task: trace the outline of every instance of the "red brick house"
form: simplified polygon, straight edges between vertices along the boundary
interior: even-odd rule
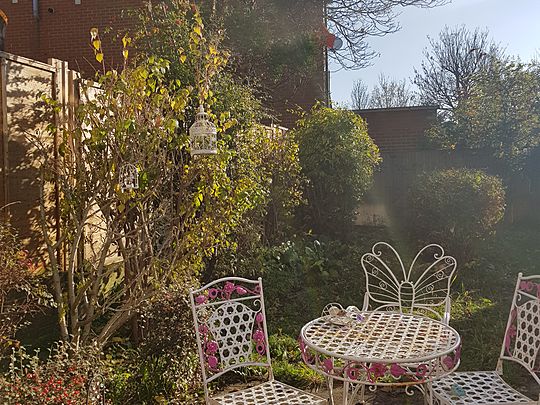
[[[123,11],[143,6],[146,3],[142,0],[1,0],[0,8],[8,18],[3,51],[44,62],[51,58],[67,61],[70,69],[79,71],[90,77],[98,67],[95,63],[94,52],[90,45],[90,29],[95,26],[99,29],[108,63],[114,67],[120,66],[122,62],[121,43],[113,40],[114,34],[134,24]],[[316,62],[316,73],[293,86],[287,83],[277,87],[267,104],[277,113],[281,125],[291,127],[296,118],[287,111],[298,106],[308,110],[318,100],[325,101],[328,93],[325,69],[323,44],[321,44],[320,58]],[[305,4],[291,3],[289,12],[283,18],[299,18],[298,13],[304,11],[308,18],[318,20],[305,23],[317,28],[322,24],[323,16],[322,2],[315,0],[306,10]],[[313,12],[313,5],[321,5],[321,13]],[[292,20],[290,26],[291,32],[295,30],[296,25]],[[110,35],[104,33],[110,27]],[[282,35],[286,36],[290,34],[283,31]]]

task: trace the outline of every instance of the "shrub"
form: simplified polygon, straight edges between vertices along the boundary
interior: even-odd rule
[[[38,276],[42,271],[42,267],[38,265],[29,257],[28,252],[22,250],[22,246],[15,233],[8,224],[0,222],[0,344],[0,356],[8,347],[19,344],[14,339],[15,334],[25,323],[29,315],[39,310],[50,299],[44,288],[39,282]]]
[[[264,259],[262,272],[268,323],[271,334],[281,330],[285,333],[296,337],[305,323],[319,316],[324,306],[330,302],[340,302],[344,305],[361,305],[364,288],[364,280],[361,269],[358,264],[363,250],[335,240],[322,241],[304,240],[289,241],[280,245],[267,250]],[[251,278],[261,276],[259,272],[247,275]]]
[[[98,351],[91,347],[77,350],[69,344],[59,342],[50,352],[49,358],[44,361],[40,360],[39,351],[32,355],[27,353],[24,348],[16,350],[12,354],[8,373],[0,374],[0,398],[3,400],[2,404],[15,405],[19,404],[46,405],[77,405],[87,403],[96,403],[101,400],[103,382],[102,365]]]
[[[253,156],[252,163],[252,177],[258,176],[257,183],[262,185],[261,190],[263,195],[249,211],[244,214],[239,225],[228,238],[229,243],[225,246],[220,247],[207,265],[203,275],[203,281],[208,281],[225,276],[232,275],[236,270],[241,273],[246,269],[260,268],[262,252],[267,245],[283,241],[293,231],[294,211],[301,202],[301,183],[300,168],[298,160],[298,146],[289,132],[275,128],[271,130],[259,126],[255,126],[249,130],[251,134],[251,141],[244,144],[244,148],[250,148],[251,152],[240,151],[239,155],[247,156],[250,152]]]
[[[299,144],[299,158],[302,171],[308,180],[308,184],[305,189],[305,195],[308,201],[307,214],[317,232],[339,233],[352,224],[361,197],[370,186],[374,169],[380,160],[378,148],[368,135],[366,123],[357,115],[351,111],[315,106],[310,112],[297,122],[297,128],[294,132]]]
[[[303,389],[318,389],[323,386],[325,381],[323,375],[320,374],[311,369],[303,362],[293,363],[285,361],[273,361],[273,372],[276,379],[281,382]]]
[[[144,340],[137,350],[117,348],[110,357],[111,372],[109,394],[114,403],[123,403],[151,404],[170,401],[181,403],[190,403],[201,393],[201,380],[191,311],[187,298],[187,291],[179,288],[172,288],[162,291],[161,295],[143,311],[142,317]]]
[[[306,366],[301,357],[298,341],[287,335],[279,333],[269,336],[269,342],[272,359],[274,376],[279,381],[301,388],[307,388],[311,389],[318,388],[324,384],[324,377]]]
[[[503,217],[505,204],[505,194],[502,182],[498,177],[489,175],[480,170],[464,169],[449,169],[421,175],[414,184],[411,190],[411,204],[412,218],[411,225],[415,233],[422,242],[437,242],[452,250],[453,255],[459,252],[461,256],[469,256],[472,243],[493,233],[496,225]]]

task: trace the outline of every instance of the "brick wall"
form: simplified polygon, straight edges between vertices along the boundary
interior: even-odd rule
[[[142,0],[37,0],[38,7],[37,18],[33,12],[33,0],[27,0],[1,0],[0,7],[9,18],[6,32],[5,43],[5,51],[30,58],[45,62],[50,58],[55,58],[69,62],[70,67],[89,75],[93,73],[96,66],[94,62],[94,54],[90,44],[90,28],[95,27],[99,28],[102,38],[106,60],[112,65],[118,65],[122,64],[121,45],[118,41],[113,43],[114,32],[127,27],[133,23],[126,17],[122,17],[122,11],[144,4]],[[111,34],[105,34],[106,28],[112,28]]]
[[[90,45],[90,28],[97,27],[102,38],[105,60],[111,67],[118,67],[122,65],[121,45],[120,41],[111,41],[116,32],[124,30],[135,23],[126,16],[122,16],[122,10],[139,7],[144,4],[144,0],[38,0],[38,18],[33,15],[33,0],[0,0],[0,7],[9,19],[5,40],[5,51],[11,53],[45,62],[51,57],[69,62],[70,68],[78,71],[90,77],[99,67],[95,60],[93,51]],[[325,100],[324,57],[321,45],[320,58],[316,61],[317,67],[312,77],[303,79],[300,83],[293,84],[285,83],[273,91],[267,104],[276,113],[281,125],[292,127],[297,117],[287,111],[298,106],[308,110],[318,100]],[[285,24],[293,32],[297,27],[298,19],[308,27],[318,28],[322,21],[322,7],[318,0],[310,0],[310,7],[305,8],[306,3],[299,4],[291,3],[291,10],[284,18],[291,18],[290,24]],[[106,28],[111,28],[110,33],[105,35]],[[290,35],[284,29],[283,36]]]
[[[275,88],[272,95],[270,107],[276,111],[281,125],[289,128],[293,128],[298,117],[295,113],[291,113],[299,108],[309,111],[316,101],[326,102],[326,82],[324,44],[321,42],[317,44],[319,52],[314,55],[312,68],[301,77],[294,80],[285,80]],[[287,2],[288,8],[282,26],[281,36],[287,41],[294,40],[298,31],[311,32],[313,36],[321,34],[324,18],[324,9],[322,0],[303,0],[301,1],[291,1]]]
[[[396,108],[376,109],[354,110],[368,123],[368,132],[370,136],[379,147],[382,154],[413,151],[420,149],[425,147],[425,132],[433,123],[436,118],[437,107],[432,106],[421,106],[417,107],[404,107]]]

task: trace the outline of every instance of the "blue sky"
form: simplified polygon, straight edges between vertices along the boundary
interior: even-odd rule
[[[396,33],[379,38],[370,38],[369,42],[373,49],[380,54],[370,67],[355,71],[337,70],[337,66],[331,63],[331,96],[333,101],[341,105],[350,101],[352,82],[361,78],[370,88],[375,84],[380,73],[398,79],[411,79],[414,75],[414,68],[420,68],[423,57],[422,52],[429,45],[427,36],[436,37],[445,25],[452,26],[463,25],[472,30],[477,27],[488,29],[493,40],[506,49],[507,54],[519,56],[523,61],[528,61],[534,56],[540,56],[540,0],[453,0],[450,4],[432,9],[423,9],[410,7],[404,8],[399,18],[402,29]]]

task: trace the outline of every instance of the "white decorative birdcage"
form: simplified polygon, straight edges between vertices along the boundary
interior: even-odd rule
[[[136,166],[130,163],[121,166],[119,173],[119,183],[121,191],[124,192],[140,188],[139,187],[139,181],[138,170]]]
[[[215,124],[208,119],[208,114],[204,111],[204,107],[200,104],[199,111],[196,115],[195,121],[189,129],[189,140],[191,155],[193,156],[217,154],[217,130]]]

